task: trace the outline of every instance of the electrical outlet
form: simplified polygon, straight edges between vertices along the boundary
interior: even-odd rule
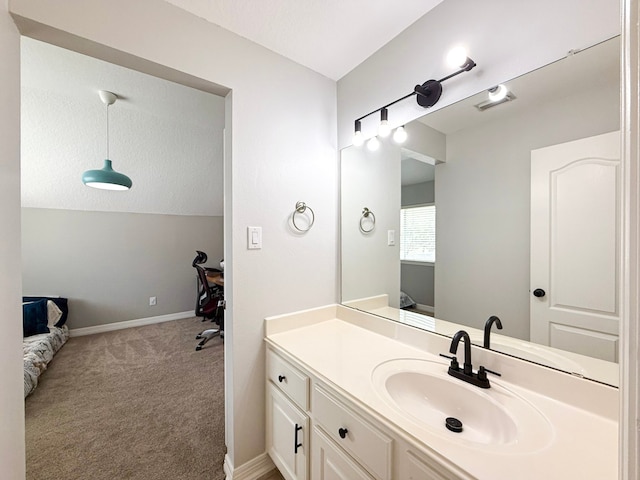
[[[155,306],[157,303],[157,297],[155,296],[151,296],[153,297],[149,297],[149,305],[151,306]]]

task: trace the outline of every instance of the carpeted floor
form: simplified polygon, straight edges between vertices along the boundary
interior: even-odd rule
[[[37,389],[26,400],[25,406],[27,473],[27,480],[47,480],[202,479],[223,480],[224,440],[224,406],[223,343],[219,337],[210,340],[202,351],[195,352],[195,334],[208,324],[192,318],[106,333],[72,338],[62,347],[40,379]]]

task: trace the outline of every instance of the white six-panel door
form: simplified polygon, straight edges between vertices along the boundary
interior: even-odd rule
[[[620,177],[620,131],[605,134],[535,150],[531,154],[531,282],[530,286],[531,342],[542,344],[611,361],[617,361],[620,308],[620,236],[621,232]]]

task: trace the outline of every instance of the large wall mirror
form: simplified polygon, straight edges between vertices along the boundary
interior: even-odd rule
[[[503,82],[507,97],[493,102],[486,91],[431,113],[405,126],[410,138],[401,146],[385,140],[377,151],[368,151],[366,146],[343,149],[341,157],[342,304],[445,335],[452,335],[461,328],[468,331],[474,343],[483,345],[486,320],[496,315],[504,328],[497,330],[494,323],[489,348],[610,385],[618,385],[618,344],[620,309],[620,111],[620,38],[616,37],[575,53],[537,70]]]

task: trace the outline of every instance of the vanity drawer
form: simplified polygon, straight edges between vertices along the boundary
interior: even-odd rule
[[[308,393],[309,377],[302,373],[288,362],[271,350],[267,350],[267,378],[294,401],[300,407],[307,412],[309,405]]]
[[[312,406],[314,421],[322,427],[337,444],[348,452],[370,472],[376,478],[382,480],[390,480],[391,474],[393,440],[388,437],[337,400],[320,386],[316,385],[313,390]]]

